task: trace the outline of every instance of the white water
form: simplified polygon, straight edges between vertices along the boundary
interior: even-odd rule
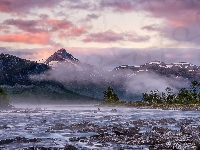
[[[111,112],[112,107],[99,107],[91,105],[27,105],[15,105],[16,109],[12,110],[4,110],[0,111],[0,125],[7,125],[8,129],[0,129],[0,140],[11,138],[20,137],[25,137],[30,139],[35,138],[41,138],[44,140],[38,143],[14,144],[3,145],[5,149],[8,148],[20,148],[24,146],[36,145],[45,146],[53,146],[57,147],[62,148],[68,143],[81,147],[89,148],[98,149],[97,147],[93,146],[88,146],[78,142],[74,144],[68,141],[70,137],[87,137],[96,134],[92,132],[86,133],[73,132],[67,129],[63,130],[56,130],[53,132],[44,132],[56,124],[61,124],[68,125],[80,123],[86,121],[101,126],[116,125],[121,124],[125,126],[126,122],[134,121],[139,119],[158,120],[164,118],[173,118],[177,120],[187,118],[195,118],[199,121],[200,115],[199,111],[190,111],[170,110],[148,109],[122,108],[115,107],[117,110],[117,112]],[[166,126],[168,127],[176,129],[175,124],[170,124]],[[115,149],[114,146],[110,145],[109,149]],[[200,123],[195,122],[195,125],[199,125]],[[53,138],[55,140],[50,140],[49,138]],[[42,123],[45,119],[46,123]],[[141,127],[141,132],[143,132]],[[97,109],[100,108],[100,111]],[[100,149],[104,148],[99,148]]]

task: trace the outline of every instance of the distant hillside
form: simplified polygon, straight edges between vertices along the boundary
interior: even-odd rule
[[[45,63],[49,65],[53,70],[50,70],[51,74],[55,74],[59,76],[53,76],[53,78],[57,78],[57,80],[61,82],[65,87],[67,89],[76,93],[83,95],[100,99],[103,97],[103,92],[107,87],[111,85],[111,83],[106,81],[103,78],[102,81],[101,85],[97,83],[102,76],[102,73],[109,73],[109,72],[101,68],[99,68],[91,64],[82,63],[76,58],[70,54],[64,49],[60,49],[50,56],[45,62]]]
[[[160,77],[164,76],[169,78],[180,78],[178,82],[181,82],[182,78],[185,79],[184,82],[187,82],[187,80],[198,79],[198,73],[193,70],[198,70],[198,67],[189,63],[184,62],[178,63],[166,64],[163,62],[158,61],[150,62],[140,66],[131,66],[125,65],[117,67],[112,71],[108,71],[101,68],[96,67],[92,64],[85,64],[80,62],[80,61],[70,54],[64,49],[60,49],[48,58],[45,62],[53,68],[53,71],[49,74],[53,74],[52,78],[56,78],[56,80],[61,82],[67,90],[72,91],[79,94],[88,96],[90,97],[99,98],[99,99],[103,97],[103,91],[109,86],[113,87],[118,94],[120,99],[127,100],[139,99],[142,92],[135,92],[131,86],[135,86],[130,84],[131,82],[138,79],[138,75],[139,76],[145,73],[156,74]],[[138,80],[136,86],[141,86],[139,82]],[[151,85],[145,85],[144,90]]]
[[[135,92],[133,87],[141,86],[141,84],[144,86],[142,90],[144,90],[152,85],[147,83],[143,84],[143,79],[137,78],[141,75],[147,73],[159,75],[160,78],[164,77],[168,77],[167,80],[175,79],[179,79],[179,82],[190,80],[200,80],[200,67],[184,62],[167,64],[163,62],[157,61],[150,62],[139,66],[133,66],[123,65],[115,68],[111,71],[109,71],[96,67],[92,64],[88,64],[82,63],[76,58],[70,54],[64,49],[60,49],[53,54],[43,63],[38,63],[33,61],[22,59],[18,57],[6,54],[0,54],[0,86],[5,88],[7,92],[15,98],[20,97],[28,99],[32,98],[35,99],[64,100],[69,100],[76,101],[81,99],[86,100],[100,100],[103,96],[103,91],[110,85],[116,92],[121,100],[128,100],[139,99],[142,91],[137,92]],[[39,80],[34,80],[30,77],[34,75],[38,75]],[[45,74],[43,79],[41,78],[41,74]],[[149,79],[153,81],[158,79]],[[52,74],[56,76],[51,77]]]
[[[48,81],[38,81],[30,79],[30,76],[34,75],[38,75],[43,73],[51,69],[51,67],[45,64],[32,61],[24,59],[22,59],[18,57],[7,54],[0,54],[0,86],[4,88],[11,96],[12,97],[16,98],[16,97],[20,98],[31,99],[41,99],[62,100],[94,100],[93,98],[85,96],[79,94],[66,89],[62,84],[57,81],[50,80]]]
[[[143,65],[137,66],[132,66],[124,65],[117,67],[113,70],[113,72],[118,71],[123,71],[124,74],[129,73],[129,75],[133,74],[138,75],[146,72],[157,74],[168,77],[180,77],[191,80],[200,80],[200,67],[192,64],[191,63],[183,62],[166,64],[166,63],[158,61],[152,61],[154,62],[150,62]],[[133,72],[128,72],[131,71]]]
[[[62,101],[70,103],[79,101],[79,103],[83,103],[86,101],[90,102],[99,101],[99,99],[96,99],[78,94],[68,90],[62,85],[58,83],[57,83],[42,81],[40,84],[32,86],[22,86],[18,85],[14,86],[3,86],[3,87],[5,90],[11,97],[14,101],[18,100],[20,102],[25,102],[31,100],[42,103],[43,102],[62,102]]]
[[[50,69],[51,68],[47,65],[24,59],[22,59],[18,57],[7,54],[0,54],[0,85],[6,84],[7,85],[12,85],[12,86],[16,84],[28,85],[32,83],[32,82],[33,81],[29,80],[29,76],[32,75],[40,74]]]

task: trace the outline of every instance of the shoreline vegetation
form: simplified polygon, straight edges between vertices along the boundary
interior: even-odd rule
[[[102,93],[104,93],[103,102],[102,102],[97,106],[122,107],[133,107],[139,109],[153,109],[174,110],[183,110],[192,111],[196,110],[200,111],[200,83],[197,81],[192,81],[189,88],[184,88],[180,89],[178,93],[174,93],[172,88],[168,87],[167,87],[165,92],[160,92],[157,90],[152,90],[149,92],[142,93],[142,99],[139,101],[128,101],[130,102],[124,101],[120,101],[118,96],[114,91],[113,87],[109,87]],[[14,107],[10,104],[10,98],[3,88],[0,88],[0,109],[6,109]]]
[[[172,88],[168,87],[166,88],[166,92],[160,92],[157,90],[152,90],[149,92],[142,93],[142,99],[139,101],[133,101],[135,102],[130,101],[128,102],[124,101],[120,101],[117,95],[114,91],[112,87],[108,87],[106,91],[104,91],[104,93],[103,102],[98,105],[101,106],[109,106],[114,107],[116,106],[121,107],[119,106],[128,107],[133,107],[139,109],[156,109],[171,110],[175,110],[192,111],[196,110],[200,111],[200,83],[197,81],[192,81],[189,88],[182,88],[178,93],[174,93]]]
[[[12,105],[10,105],[10,98],[8,94],[2,89],[4,88],[0,88],[0,109],[5,109],[12,108]]]

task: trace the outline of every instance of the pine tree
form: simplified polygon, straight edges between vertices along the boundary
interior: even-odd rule
[[[106,91],[102,92],[104,93],[104,97],[103,98],[105,103],[115,103],[119,101],[118,95],[114,92],[113,88],[112,88],[109,86]]]
[[[192,94],[193,100],[191,100],[195,103],[197,103],[198,99],[197,101],[198,95],[197,89],[198,90],[197,88],[199,87],[199,83],[196,81],[192,81],[190,87],[190,93]]]
[[[4,107],[9,106],[10,100],[10,99],[7,93],[1,88],[0,89],[0,107]]]

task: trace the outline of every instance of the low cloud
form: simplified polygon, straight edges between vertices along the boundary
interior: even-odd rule
[[[151,37],[147,35],[143,36],[138,35],[135,33],[124,33],[118,34],[120,33],[115,33],[115,32],[110,30],[106,32],[93,33],[88,35],[87,35],[85,39],[82,40],[85,42],[95,42],[102,43],[119,42],[125,41],[136,42],[141,42],[148,41],[150,38]]]
[[[157,90],[160,92],[165,92],[165,90],[168,86],[169,87],[173,88],[174,92],[176,92],[177,93],[179,89],[183,87],[187,87],[188,86],[188,82],[187,81],[183,82],[182,83],[183,79],[181,78],[178,79],[174,77],[170,78],[166,77],[151,73],[142,73],[144,74],[137,75],[128,79],[125,85],[126,85],[127,90],[130,92],[136,93],[149,92],[152,90]]]
[[[51,70],[42,75],[30,77],[34,80],[55,80],[60,82],[64,84],[67,88],[72,83],[74,91],[81,89],[84,95],[86,90],[88,95],[88,90],[91,95],[97,93],[101,93],[101,96],[103,91],[107,86],[111,86],[118,91],[123,91],[125,95],[128,94],[140,95],[144,92],[157,89],[161,92],[164,92],[167,87],[172,87],[176,93],[180,87],[187,86],[187,82],[182,82],[182,79],[169,78],[151,73],[146,73],[138,75],[133,75],[131,70],[127,71],[107,71],[97,67],[91,65],[85,64],[72,65],[68,63],[59,63]],[[97,91],[93,90],[97,87]]]

